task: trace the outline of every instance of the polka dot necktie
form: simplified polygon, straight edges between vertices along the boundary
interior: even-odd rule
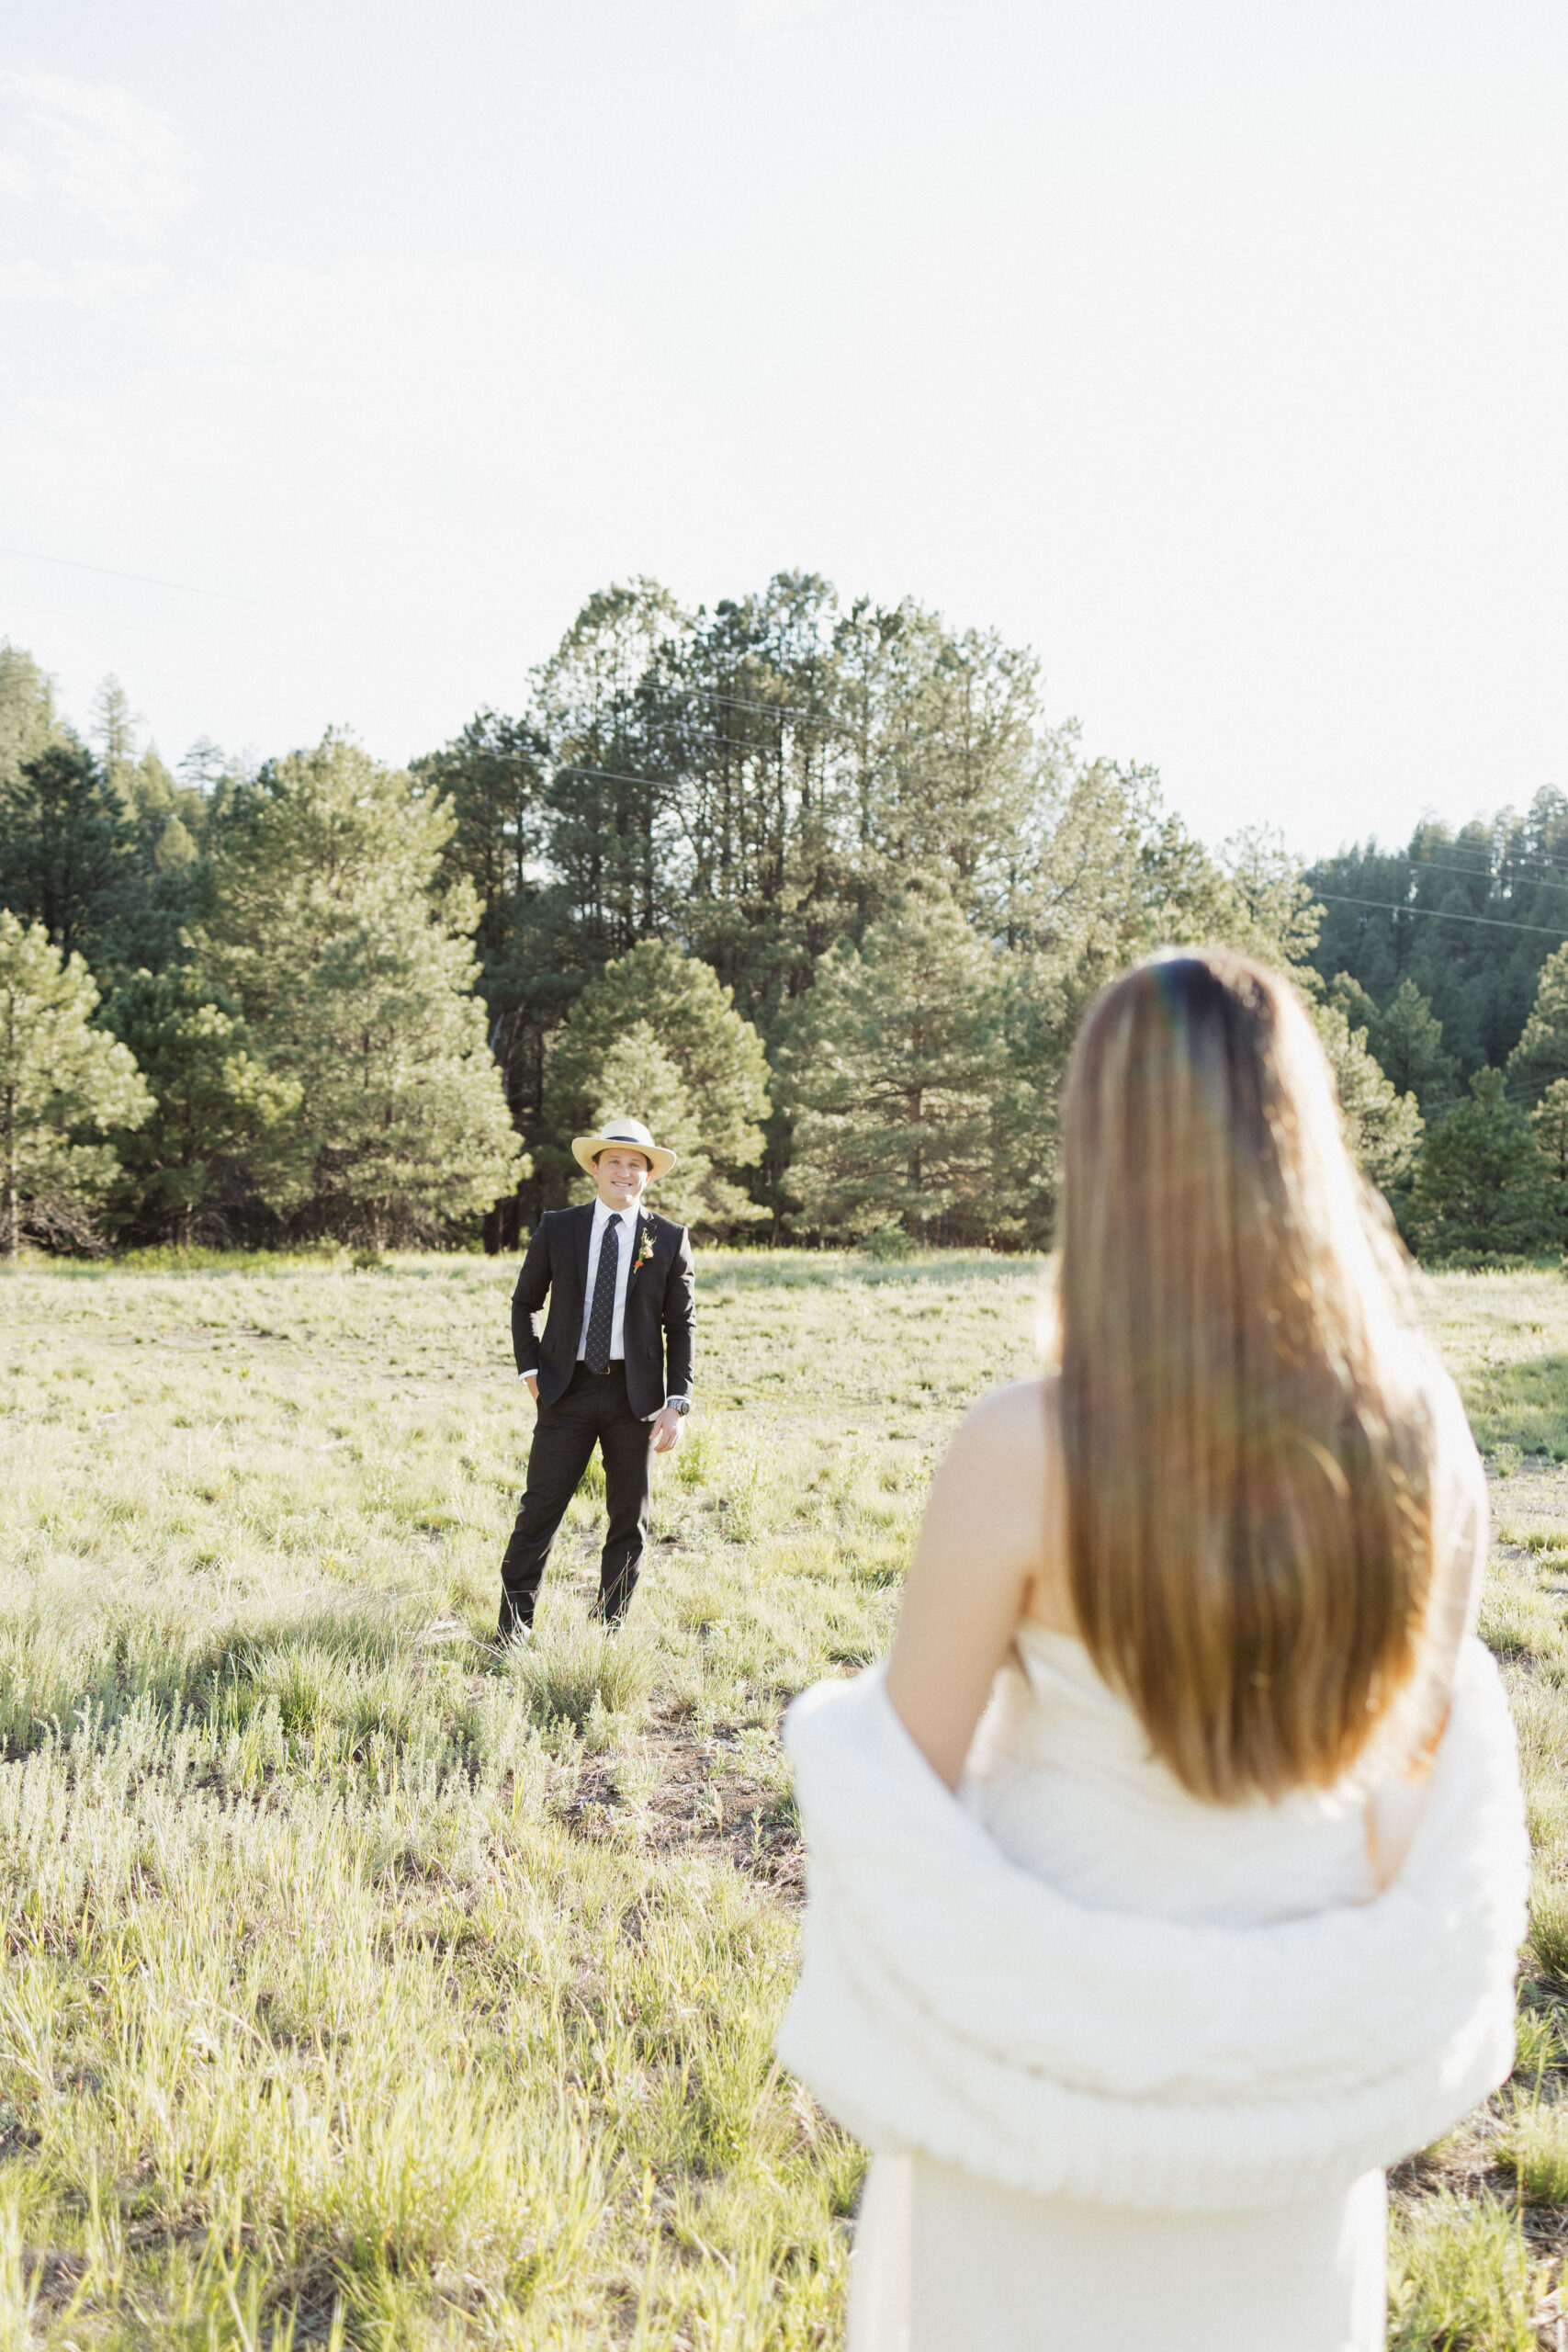
[[[618,1261],[619,1218],[612,1216],[607,1221],[603,1237],[586,1340],[585,1361],[588,1371],[601,1375],[608,1371]]]

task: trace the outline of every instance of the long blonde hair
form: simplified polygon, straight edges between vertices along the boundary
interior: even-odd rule
[[[1133,1703],[1155,1750],[1192,1794],[1221,1804],[1333,1782],[1353,1764],[1417,1666],[1433,1565],[1427,1414],[1387,1276],[1393,1258],[1341,1139],[1333,1078],[1303,1006],[1289,985],[1259,965],[1220,950],[1153,956],[1107,989],[1088,1014],[1073,1053],[1065,1096],[1058,1301],[1071,1591],[1079,1631],[1101,1674]]]

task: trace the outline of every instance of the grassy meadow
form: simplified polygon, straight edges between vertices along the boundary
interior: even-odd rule
[[[618,1640],[590,1628],[602,1490],[579,1497],[559,1540],[533,1647],[500,1656],[488,1642],[533,1413],[509,1363],[510,1263],[429,1256],[363,1271],[328,1258],[24,1267],[0,1283],[0,2346],[624,2346],[782,2352],[838,2343],[860,2153],[773,2064],[769,2040],[793,1971],[801,1862],[776,1722],[795,1690],[880,1653],[933,1456],[976,1392],[1032,1364],[1037,1266],[976,1255],[885,1264],[826,1255],[707,1253],[700,1261],[699,1414],[660,1474],[643,1589]],[[1568,2239],[1568,1282],[1550,1274],[1438,1277],[1421,1295],[1495,1466],[1498,1546],[1484,1631],[1508,1664],[1527,1761],[1540,1870],[1516,2085],[1401,2175],[1392,2265],[1395,2345],[1506,2352],[1557,2343],[1558,2263]]]

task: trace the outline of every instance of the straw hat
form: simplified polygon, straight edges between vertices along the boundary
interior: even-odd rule
[[[671,1150],[655,1144],[647,1128],[636,1120],[626,1118],[607,1122],[604,1132],[573,1137],[570,1148],[579,1166],[592,1175],[593,1157],[617,1144],[641,1152],[650,1161],[650,1182],[665,1176],[677,1163],[677,1155]]]

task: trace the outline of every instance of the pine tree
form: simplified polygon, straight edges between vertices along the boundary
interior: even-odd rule
[[[451,803],[453,831],[442,852],[442,880],[468,879],[478,895],[481,911],[476,943],[487,971],[503,963],[513,934],[515,905],[530,894],[543,851],[547,813],[544,794],[549,743],[535,726],[486,709],[476,716],[451,744],[412,764],[417,780],[433,786]]]
[[[1563,859],[1568,848],[1568,797],[1549,786],[1537,793],[1528,811],[1478,820],[1455,831],[1428,819],[1417,826],[1407,845],[1389,851],[1371,842],[1320,864],[1308,877],[1325,901],[1324,924],[1314,961],[1325,980],[1348,971],[1385,1008],[1407,978],[1443,1027],[1444,1052],[1453,1057],[1462,1078],[1484,1062],[1505,1064],[1527,1021],[1551,936],[1562,937]]]
[[[102,953],[128,888],[134,887],[138,850],[135,828],[122,800],[85,748],[71,740],[51,741],[22,763],[12,782],[0,785],[0,899],[18,918],[43,925],[51,942],[66,955],[80,952],[92,960]]]
[[[1487,1068],[1472,1076],[1470,1095],[1427,1134],[1413,1185],[1409,1221],[1422,1254],[1438,1258],[1528,1255],[1551,1246],[1556,1238],[1540,1146],[1529,1114],[1508,1099],[1502,1072]]]
[[[269,1070],[300,1087],[300,1111],[277,1132],[294,1149],[272,1153],[258,1186],[269,1205],[310,1227],[382,1245],[479,1213],[513,1180],[519,1151],[487,1038],[484,1007],[471,992],[477,971],[469,941],[479,912],[470,886],[455,886],[437,901],[430,895],[453,820],[435,795],[377,763],[344,738],[329,735],[316,751],[278,761],[231,796],[216,826],[213,913],[198,964],[205,984],[237,1002]]]
[[[700,1123],[679,1069],[648,1021],[638,1021],[612,1042],[596,1074],[596,1100],[584,1131],[603,1132],[609,1121],[627,1116],[639,1119],[660,1143],[677,1152],[677,1165],[654,1186],[649,1205],[672,1219],[723,1237],[737,1224],[766,1214],[740,1196],[740,1219],[722,1190],[716,1212],[712,1197],[716,1185],[709,1156],[703,1148]],[[581,1201],[593,1197],[592,1182],[580,1176],[572,1189]]]
[[[570,1175],[569,1138],[588,1129],[617,1091],[625,1093],[638,1082],[624,1042],[641,1030],[679,1080],[683,1114],[691,1123],[685,1146],[660,1133],[648,1108],[627,1099],[613,1106],[643,1121],[659,1139],[682,1153],[683,1167],[672,1180],[700,1225],[718,1233],[761,1220],[769,1211],[749,1200],[739,1178],[761,1159],[763,1122],[769,1115],[768,1069],[761,1037],[734,1009],[732,995],[707,966],[664,941],[648,941],[604,967],[580,995],[553,1053],[545,1102],[544,1140],[536,1155],[542,1170],[558,1185]],[[666,1085],[658,1062],[648,1063],[649,1083]],[[691,1163],[700,1159],[705,1164],[699,1179]]]
[[[809,986],[813,961],[863,909],[866,878],[851,878],[870,847],[866,808],[851,779],[858,753],[838,705],[841,643],[833,589],[815,573],[777,574],[760,595],[723,600],[677,643],[664,646],[639,701],[644,766],[664,778],[682,934],[735,990],[738,1007],[770,1035],[785,999]]]
[[[944,620],[908,601],[899,608],[897,684],[884,722],[889,746],[881,763],[883,787],[875,805],[874,833],[884,865],[884,891],[897,893],[912,872],[942,876],[964,911],[993,933],[1002,926],[1012,888],[1015,846],[1027,836],[1039,797],[1043,760],[1038,708],[1039,662],[1032,650],[1007,647],[994,629],[954,631]]]
[[[15,785],[25,763],[62,733],[55,710],[51,683],[29,652],[7,640],[0,639],[0,795]]]
[[[548,855],[581,928],[590,966],[623,952],[660,929],[664,916],[671,779],[661,758],[650,757],[645,682],[655,670],[660,650],[686,622],[668,591],[644,578],[592,595],[536,678],[539,714],[556,751],[549,787]]]
[[[112,787],[120,794],[128,808],[134,806],[135,733],[138,723],[125,690],[118,677],[111,673],[103,679],[94,697],[92,734],[99,748],[104,774]]]
[[[784,1099],[795,1121],[790,1179],[807,1228],[857,1238],[894,1227],[926,1242],[985,1236],[998,1224],[996,1123],[1010,1085],[1003,1033],[1003,989],[995,952],[982,942],[945,891],[911,891],[904,902],[869,928],[858,951],[842,943],[824,960],[815,987],[801,1002],[782,1058]]]
[[[1423,1120],[1414,1093],[1400,1094],[1369,1051],[1366,1030],[1351,1028],[1344,1012],[1337,1004],[1318,1004],[1309,1009],[1335,1076],[1347,1146],[1371,1184],[1397,1199],[1413,1174],[1423,1131]]]
[[[25,925],[10,911],[0,911],[0,1256],[14,1258],[25,1229],[56,1240],[85,1241],[92,1237],[91,1213],[112,1183],[118,1162],[111,1144],[90,1138],[137,1127],[152,1112],[152,1100],[127,1047],[91,1024],[99,993],[81,956],[60,954],[40,924]]]
[[[266,1190],[279,1159],[286,1187],[297,1152],[293,1138],[278,1132],[301,1104],[300,1080],[266,1069],[235,1006],[213,1001],[193,971],[178,968],[156,974],[141,970],[116,987],[103,1013],[104,1023],[129,1048],[155,1096],[153,1111],[135,1130],[116,1137],[120,1167],[111,1203],[121,1232],[168,1234],[187,1245],[202,1225],[220,1237],[227,1230],[221,1209],[243,1206],[247,1186]]]
[[[1554,1079],[1531,1114],[1546,1181],[1546,1190],[1554,1234],[1559,1240],[1568,1240],[1568,1079]]]
[[[1568,1075],[1568,945],[1552,952],[1540,969],[1533,1004],[1518,1042],[1507,1063],[1509,1090],[1525,1102],[1538,1101],[1556,1080]]]
[[[1409,978],[1402,982],[1382,1012],[1370,993],[1348,974],[1337,974],[1328,992],[1328,1001],[1340,1008],[1352,1030],[1364,1029],[1369,1050],[1398,1093],[1413,1093],[1426,1120],[1443,1112],[1454,1100],[1458,1078],[1456,1060],[1442,1049],[1442,1024],[1434,1017],[1429,1003]]]
[[[1244,828],[1224,843],[1218,861],[1224,887],[1203,934],[1206,944],[1224,944],[1306,979],[1323,916],[1304,876],[1303,861],[1287,848],[1279,828],[1263,825]]]
[[[474,936],[492,1044],[514,1125],[522,1131],[537,1126],[544,1085],[545,1041],[582,984],[581,964],[558,888],[544,878],[549,741],[536,726],[485,709],[444,750],[414,763],[413,774],[450,801],[455,827],[442,853],[441,884],[468,880],[477,894],[480,913]]]

